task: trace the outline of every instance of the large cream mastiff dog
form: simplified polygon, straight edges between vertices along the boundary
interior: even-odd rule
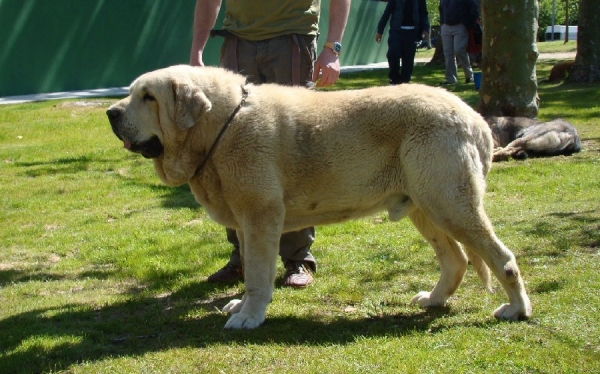
[[[487,123],[460,99],[444,90],[415,84],[344,91],[318,92],[299,87],[247,84],[243,76],[219,68],[175,66],[142,75],[132,83],[129,96],[110,107],[107,112],[113,130],[127,149],[152,159],[159,178],[170,187],[188,183],[196,199],[213,219],[224,226],[235,228],[241,241],[246,292],[241,300],[233,300],[223,308],[231,315],[224,328],[251,329],[262,324],[273,293],[279,239],[282,232],[358,218],[386,210],[393,222],[407,215],[435,251],[441,270],[441,277],[431,292],[421,291],[411,301],[423,307],[443,305],[459,286],[467,268],[467,253],[488,289],[490,267],[508,295],[509,302],[494,311],[495,317],[516,320],[531,317],[532,309],[514,256],[496,236],[484,211],[485,177],[491,167],[492,137]]]

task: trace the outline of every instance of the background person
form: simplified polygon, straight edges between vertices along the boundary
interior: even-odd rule
[[[375,39],[377,43],[381,42],[382,36],[389,19],[390,27],[388,42],[388,51],[386,56],[388,60],[389,70],[389,83],[392,85],[410,82],[414,65],[414,59],[417,47],[417,42],[422,39],[429,39],[429,29],[430,27],[428,13],[425,0],[389,0],[378,24]]]
[[[467,49],[469,37],[469,30],[474,29],[478,15],[478,3],[474,0],[440,0],[439,10],[440,12],[441,34],[445,60],[445,81],[441,84],[455,84],[458,82],[457,73],[457,59],[463,69],[465,76],[465,83],[469,83],[473,82],[473,74]]]
[[[222,67],[241,73],[253,84],[276,83],[284,85],[300,85],[308,87],[319,87],[329,86],[337,82],[340,72],[339,54],[341,50],[341,42],[350,9],[350,0],[329,0],[329,26],[325,46],[317,57],[317,39],[321,0],[264,0],[260,2],[225,0],[226,11],[222,29],[212,33],[224,37],[220,60]],[[284,233],[280,240],[280,255],[286,269],[283,286],[303,287],[313,282],[312,272],[316,271],[316,261],[309,251],[315,236],[314,226],[297,231]],[[222,0],[197,0],[194,17],[193,38],[190,56],[190,65],[203,66],[203,51],[216,21],[221,6]],[[239,245],[235,230],[227,228],[227,238],[234,246],[229,262],[221,269],[207,279],[211,282],[232,282],[240,280],[243,276]]]

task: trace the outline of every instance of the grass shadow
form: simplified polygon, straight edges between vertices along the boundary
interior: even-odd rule
[[[186,184],[181,186],[173,188],[168,187],[168,188],[164,190],[164,194],[161,196],[162,200],[161,206],[165,208],[175,209],[184,208],[195,209],[199,209],[201,206],[196,200],[190,189],[189,185]]]
[[[0,331],[4,332],[0,343],[0,372],[38,372],[67,370],[71,365],[86,361],[96,361],[114,357],[141,355],[151,352],[190,347],[204,348],[216,345],[236,343],[243,345],[247,344],[270,345],[274,343],[285,345],[341,345],[354,343],[357,336],[401,336],[430,331],[433,321],[448,315],[451,309],[443,307],[393,315],[372,316],[324,321],[316,317],[269,317],[260,329],[249,331],[223,331],[227,316],[218,311],[232,296],[210,299],[206,299],[216,286],[202,282],[189,285],[166,297],[148,297],[134,296],[129,300],[99,307],[82,304],[71,304],[28,311],[0,320]],[[44,336],[55,343],[50,347],[37,340]]]
[[[61,281],[69,279],[89,279],[106,280],[115,275],[116,270],[99,270],[97,269],[81,271],[76,274],[55,273],[44,271],[39,271],[36,269],[5,269],[0,271],[0,287],[3,287],[20,283],[33,282],[44,282]]]
[[[15,162],[15,166],[29,169],[24,171],[24,175],[30,177],[37,177],[49,175],[66,174],[73,174],[88,170],[90,163],[107,162],[110,160],[101,160],[89,155],[85,155],[77,157],[70,157],[55,159],[50,161],[30,162]]]
[[[549,215],[547,216],[559,218],[567,221],[567,225],[566,230],[576,233],[569,238],[571,240],[575,239],[575,242],[580,246],[590,250],[592,252],[596,253],[600,252],[600,212],[596,210],[589,210],[582,212],[559,212],[547,214]]]
[[[65,275],[61,274],[42,272],[37,272],[25,271],[9,269],[10,270],[0,270],[0,287],[12,284],[28,282],[37,281],[56,281],[63,280],[67,277]]]

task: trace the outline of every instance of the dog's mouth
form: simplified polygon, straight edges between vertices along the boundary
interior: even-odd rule
[[[124,148],[132,152],[141,154],[143,157],[151,159],[159,157],[163,154],[164,148],[162,144],[157,136],[154,136],[148,140],[144,142],[138,143],[132,143],[126,140],[122,139],[124,144]]]
[[[107,111],[107,115],[112,129],[114,133],[124,144],[124,148],[132,152],[141,154],[143,157],[151,159],[160,157],[164,153],[164,148],[160,140],[156,135],[147,140],[142,142],[133,143],[127,139],[129,136],[122,135],[123,131],[119,131],[120,129],[119,123],[122,122],[123,110],[112,105]]]

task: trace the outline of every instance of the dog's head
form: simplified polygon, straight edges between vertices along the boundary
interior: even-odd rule
[[[139,153],[147,158],[158,158],[162,156],[167,143],[176,141],[180,134],[193,127],[202,115],[211,110],[212,104],[198,85],[192,82],[193,69],[201,69],[188,66],[177,66],[159,70],[142,75],[131,84],[129,96],[111,106],[107,111],[107,115],[114,133],[123,143],[125,148],[133,152]],[[177,143],[170,146],[176,147]]]

